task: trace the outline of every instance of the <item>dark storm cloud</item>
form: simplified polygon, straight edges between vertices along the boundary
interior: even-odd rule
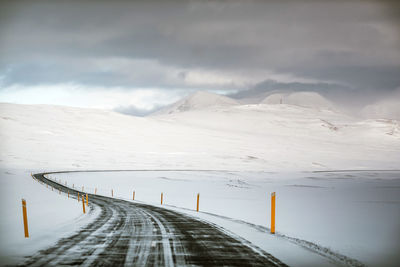
[[[286,83],[278,82],[271,80],[266,80],[256,85],[250,89],[233,94],[229,95],[234,98],[238,98],[238,99],[261,95],[267,93],[272,93],[277,91],[284,92],[309,91],[317,91],[326,95],[333,91],[351,91],[352,89],[348,87],[337,84],[325,83],[310,83],[290,82]]]
[[[346,88],[376,90],[392,90],[400,85],[400,67],[399,4],[393,1],[152,1],[11,1],[2,3],[0,18],[0,74],[3,85],[22,84],[60,83],[71,82],[89,85],[118,86],[130,88],[141,87],[179,88],[191,87],[181,74],[196,69],[215,71],[248,73],[265,70],[307,79],[313,79],[320,83],[334,83]],[[171,77],[147,65],[142,67],[134,63],[132,71],[125,66],[114,66],[115,61],[109,61],[110,68],[105,68],[107,60],[115,58],[134,61],[141,60],[153,61],[167,68],[177,69],[176,76]],[[99,66],[96,60],[102,60],[103,64]],[[264,76],[263,80],[272,79]],[[138,70],[141,74],[135,75]]]
[[[366,105],[376,102],[376,99],[392,97],[392,90],[384,90],[384,91],[367,88],[360,90],[339,84],[331,83],[325,83],[321,82],[317,83],[287,82],[277,82],[273,80],[267,80],[257,84],[250,89],[231,94],[228,96],[238,99],[251,98],[262,99],[274,93],[286,93],[306,91],[317,92],[338,105],[344,107],[349,111],[349,106],[353,110],[359,109]]]

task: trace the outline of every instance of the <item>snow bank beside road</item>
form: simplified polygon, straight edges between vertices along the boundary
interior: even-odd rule
[[[66,195],[58,193],[32,179],[30,172],[21,170],[11,169],[0,169],[0,188],[1,204],[0,208],[1,212],[0,221],[0,265],[13,265],[21,263],[24,257],[32,254],[39,250],[55,244],[62,237],[67,236],[77,231],[96,217],[99,211],[98,209],[83,215],[82,210],[82,203],[78,203],[76,199],[68,199]],[[25,198],[27,202],[27,213],[30,238],[24,238],[24,228],[23,224],[21,198]]]

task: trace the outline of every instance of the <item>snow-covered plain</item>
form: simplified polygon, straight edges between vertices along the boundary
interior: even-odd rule
[[[182,168],[279,171],[284,170],[375,169],[397,169],[400,156],[400,122],[393,120],[360,120],[329,110],[320,110],[290,105],[247,105],[216,107],[153,117],[139,118],[104,110],[84,109],[40,105],[36,106],[0,104],[0,113],[1,164],[6,167],[59,169],[94,168],[98,169],[133,168]]]
[[[170,114],[140,118],[124,115],[110,111],[39,105],[0,104],[0,158],[2,207],[0,223],[1,243],[0,262],[19,261],[21,257],[54,242],[63,234],[71,233],[82,224],[90,220],[90,216],[82,217],[81,208],[76,201],[66,199],[32,180],[29,173],[49,170],[128,169],[206,169],[259,172],[275,172],[277,178],[296,178],[280,174],[284,172],[297,173],[304,171],[345,169],[398,169],[400,156],[400,123],[394,120],[360,120],[331,110],[309,108],[292,105],[269,105],[265,104],[245,105],[219,105]],[[373,231],[365,238],[365,231],[358,230],[359,219],[369,212],[368,207],[383,205],[382,221],[387,223],[386,228],[393,229],[398,221],[398,202],[378,203],[368,198],[370,202],[363,203],[359,208],[365,211],[360,217],[348,215],[345,220],[335,215],[338,206],[326,209],[320,218],[309,222],[306,217],[295,224],[292,217],[279,217],[283,206],[278,209],[279,231],[285,234],[320,243],[349,256],[373,263],[384,249],[376,249],[377,256],[370,261],[356,244],[343,242],[344,236],[354,230],[354,238],[364,242],[373,238],[379,241],[380,246],[387,246],[388,255],[398,248],[390,242],[395,233],[386,238],[389,232],[381,231],[384,235],[375,237]],[[278,189],[268,187],[264,179],[273,178],[267,175],[262,177],[245,175],[238,178],[233,174],[232,189],[237,190],[238,197],[231,200],[240,210],[241,218],[235,214],[225,214],[230,217],[239,218],[257,224],[266,225],[266,194]],[[339,188],[340,183],[321,188],[286,186],[277,182],[281,187],[278,197],[280,206],[294,198],[284,198],[286,190],[294,190],[295,195],[304,190],[315,191],[314,198],[304,202],[317,204],[324,196],[332,196],[324,205],[335,205],[349,195],[325,194],[329,187]],[[346,222],[349,228],[341,227],[343,231],[324,236],[324,230],[318,230],[328,218]],[[22,239],[23,233],[20,202],[22,197],[27,199],[31,239]],[[207,199],[213,200],[205,190],[201,190],[201,210],[219,213],[224,210],[225,203],[207,204]],[[221,191],[226,178],[211,177],[207,176],[196,179],[207,181],[191,193],[191,197],[204,186],[211,188],[214,184]],[[257,196],[254,208],[265,212],[254,212],[248,208],[248,190],[237,179],[246,183],[259,185],[253,198]],[[181,207],[192,206],[185,200],[180,203],[173,191],[165,192],[167,203]],[[149,187],[149,201],[157,200],[160,189]],[[394,192],[398,186],[386,185],[388,179],[383,179],[380,186],[388,186],[386,191]],[[159,179],[160,186],[167,184],[174,186],[175,180]],[[118,183],[109,185],[115,188],[117,195],[127,197],[129,192],[119,195],[119,178]],[[321,186],[322,181],[309,179],[312,186]],[[315,223],[317,231],[311,231],[306,223]],[[137,191],[137,199],[146,200],[141,195],[144,187]],[[368,220],[366,228],[369,232],[375,222]],[[355,211],[357,207],[350,206],[349,211]],[[41,241],[41,245],[35,242],[34,238]],[[185,187],[176,190],[186,192]],[[372,251],[370,245],[364,251]],[[359,188],[351,183],[351,188]],[[88,187],[96,185],[88,182]],[[209,103],[203,99],[201,103]]]

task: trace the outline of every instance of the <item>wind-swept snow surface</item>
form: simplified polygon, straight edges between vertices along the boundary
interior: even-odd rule
[[[369,120],[361,121],[330,110],[320,110],[290,105],[247,105],[212,108],[152,117],[139,118],[108,111],[50,106],[37,106],[0,104],[0,125],[1,165],[11,167],[58,169],[94,168],[99,169],[116,168],[145,168],[149,167],[162,168],[220,169],[239,170],[266,170],[270,171],[289,170],[366,169],[397,168],[400,156],[399,121]]]
[[[11,262],[44,246],[49,246],[60,236],[73,233],[77,228],[62,227],[73,221],[90,220],[89,216],[82,219],[81,210],[76,201],[69,201],[46,188],[37,184],[31,186],[30,172],[50,170],[117,169],[207,169],[237,171],[262,171],[279,173],[283,171],[301,171],[347,169],[398,169],[400,153],[400,126],[397,120],[359,120],[331,110],[284,104],[280,105],[241,105],[221,104],[169,114],[140,118],[103,110],[71,108],[57,106],[0,104],[0,164],[2,180],[1,193],[3,199],[0,220],[2,237],[1,242],[1,258]],[[32,239],[24,240],[20,206],[21,197],[27,198],[28,214],[32,221]],[[40,240],[42,245],[32,248],[33,240]],[[302,239],[320,241],[308,235],[304,235]],[[185,191],[184,186],[178,191]]]

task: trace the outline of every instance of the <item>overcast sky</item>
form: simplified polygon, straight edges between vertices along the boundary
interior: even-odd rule
[[[2,1],[0,9],[0,102],[60,104],[73,106],[107,108],[131,112],[140,115],[177,100],[184,95],[197,90],[207,90],[227,94],[245,90],[252,92],[264,86],[274,84],[279,88],[286,84],[324,88],[332,93],[345,94],[346,90],[375,98],[392,93],[400,86],[400,5],[392,1],[192,1]]]

